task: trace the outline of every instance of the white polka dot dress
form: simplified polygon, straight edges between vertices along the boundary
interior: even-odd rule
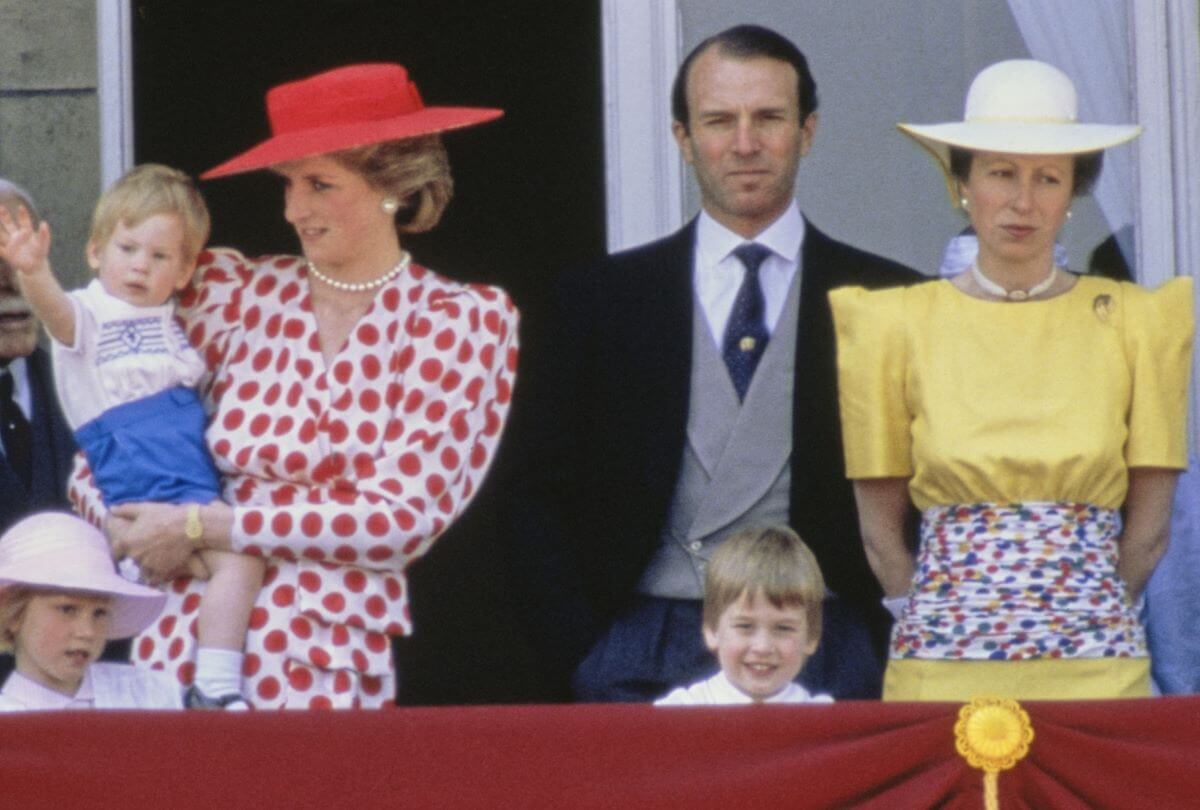
[[[206,438],[224,482],[224,500],[234,506],[233,549],[267,558],[264,585],[253,610],[246,645],[244,692],[257,708],[378,707],[392,700],[395,680],[388,636],[411,632],[405,570],[465,508],[491,463],[510,402],[517,357],[516,310],[499,288],[455,284],[417,265],[385,284],[328,367],[321,354],[303,260],[292,257],[245,258],[230,250],[203,253],[194,285],[181,296],[179,311],[189,338],[207,362],[208,372],[200,385],[211,420]],[[185,578],[172,583],[162,618],[133,642],[135,663],[172,672],[186,685],[194,674],[196,616],[205,583]],[[102,507],[82,459],[71,484],[73,500],[88,519],[99,521]]]

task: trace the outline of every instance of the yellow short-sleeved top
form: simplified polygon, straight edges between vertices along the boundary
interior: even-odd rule
[[[1186,412],[1193,329],[1192,279],[1177,278],[1155,291],[1102,278],[1082,276],[1070,291],[1050,299],[1016,303],[973,299],[945,280],[879,291],[843,287],[830,293],[837,334],[839,392],[847,471],[849,478],[910,477],[910,494],[918,508],[962,503],[1064,500],[1117,508],[1125,501],[1128,467],[1186,467]]]

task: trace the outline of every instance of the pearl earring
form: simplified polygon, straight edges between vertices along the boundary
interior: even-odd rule
[[[399,206],[399,201],[393,197],[385,197],[381,202],[381,209],[386,213],[390,215],[395,214]]]
[[[960,208],[964,211],[968,211],[968,201],[966,197],[961,197],[959,203],[960,201]]]
[[[1066,210],[1065,218],[1068,220],[1072,219],[1071,218],[1073,213],[1071,209]]]

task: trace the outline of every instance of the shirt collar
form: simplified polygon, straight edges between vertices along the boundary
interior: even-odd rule
[[[750,704],[754,702],[752,698],[733,685],[725,673],[721,670],[712,680],[713,691],[724,704]],[[807,695],[806,691],[794,682],[786,685],[778,692],[766,698],[763,702],[767,704],[797,702],[794,697],[797,693]]]
[[[6,697],[25,705],[30,710],[58,710],[70,708],[90,708],[94,703],[94,689],[89,668],[85,673],[79,689],[73,697],[48,688],[15,671],[10,674],[2,690]]]
[[[711,684],[713,693],[720,703],[727,705],[736,705],[753,703],[752,699],[742,691],[736,688],[728,678],[724,671],[719,671],[712,679]]]
[[[32,398],[30,386],[28,363],[25,357],[12,358],[6,370],[13,376],[13,399],[28,420],[32,423]]]
[[[129,303],[106,291],[99,279],[92,279],[85,288],[73,293],[87,303],[90,309],[103,320],[132,318],[161,317],[174,312],[174,297],[163,304],[145,306]]]
[[[739,245],[752,241],[767,247],[775,254],[790,262],[798,262],[800,252],[805,234],[805,223],[796,201],[792,201],[779,217],[765,229],[750,240],[730,230],[716,220],[706,211],[702,210],[698,218],[696,241],[698,253],[706,265],[714,265],[724,259]]]

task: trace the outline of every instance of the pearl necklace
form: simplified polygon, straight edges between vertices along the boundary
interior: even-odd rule
[[[1015,302],[1024,301],[1046,292],[1053,284],[1057,278],[1058,270],[1057,266],[1052,265],[1049,273],[1045,279],[1026,290],[1015,289],[1010,291],[983,275],[974,262],[969,267],[970,273],[978,285],[987,293],[993,296]]]
[[[354,292],[359,292],[377,289],[407,269],[410,263],[411,257],[407,252],[402,252],[401,258],[396,265],[383,275],[370,281],[362,282],[344,282],[329,277],[320,272],[311,261],[307,261],[307,268],[310,275],[325,284],[336,289]]]

